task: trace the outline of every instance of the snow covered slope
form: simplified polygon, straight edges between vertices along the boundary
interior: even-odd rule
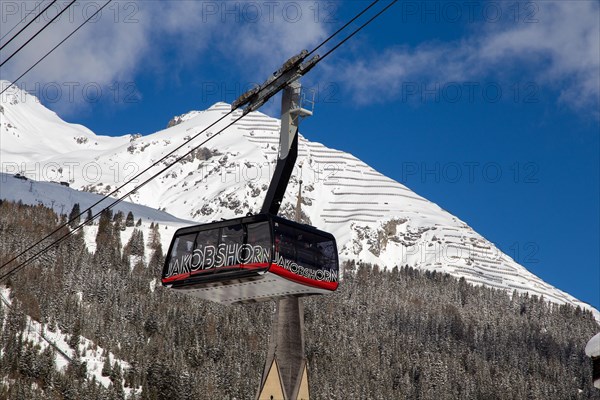
[[[26,315],[26,333],[24,340],[32,343],[38,346],[43,350],[50,346],[54,349],[55,354],[54,365],[57,370],[64,370],[72,360],[76,358],[74,349],[68,345],[71,335],[63,333],[57,326],[50,330],[47,324],[41,324]],[[112,353],[107,351],[90,340],[80,336],[80,342],[78,347],[79,361],[86,364],[86,373],[89,379],[93,378],[107,389],[111,383],[110,378],[102,375],[102,369],[107,356],[111,365],[118,364],[122,371],[130,367],[128,363],[119,359]],[[7,307],[11,307],[12,303],[10,299],[10,289],[0,285],[0,303]],[[141,391],[141,387],[135,389],[127,387],[122,387],[127,398],[134,394],[139,394]]]
[[[59,214],[68,214],[77,202],[80,206],[81,210],[85,210],[98,202],[104,201],[92,208],[93,215],[116,200],[112,198],[106,198],[102,195],[75,190],[57,183],[36,181],[29,179],[18,178],[4,173],[0,173],[0,200],[21,201],[26,204],[41,205],[52,209]],[[120,211],[126,214],[131,211],[136,218],[141,218],[143,222],[158,222],[162,224],[185,226],[193,222],[175,217],[163,211],[142,205],[123,201],[112,208],[114,212]]]
[[[336,235],[342,258],[374,263],[388,268],[407,265],[417,268],[446,272],[476,284],[540,295],[551,301],[591,308],[568,294],[544,282],[517,263],[459,219],[401,184],[381,174],[350,154],[329,148],[301,137],[298,164],[282,208],[282,214],[291,216],[301,180],[304,221]],[[10,174],[20,173],[37,180],[67,182],[75,189],[105,194],[109,192],[227,113],[231,106],[220,102],[205,111],[196,111],[174,118],[166,129],[147,136],[101,137],[80,126],[65,123],[37,102],[34,97],[16,90],[3,100],[0,112],[0,158],[3,172]],[[279,121],[256,111],[219,135],[215,134],[241,114],[233,113],[179,151],[179,156],[209,137],[216,137],[165,173],[126,199],[131,202],[167,211],[178,218],[203,222],[244,215],[259,210],[274,168],[278,143]],[[7,196],[5,189],[0,189],[0,196]],[[152,172],[164,166],[163,161]]]
[[[75,190],[57,183],[42,182],[29,179],[17,178],[12,175],[0,173],[0,200],[17,201],[32,205],[41,205],[53,209],[57,214],[68,215],[76,203],[80,205],[82,211],[93,206],[91,213],[95,214],[116,200],[112,198],[106,198],[102,195]],[[193,224],[193,221],[180,219],[165,212],[141,205],[123,201],[112,208],[113,212],[122,212],[125,216],[129,211],[133,214],[136,221],[141,220],[141,225],[136,227],[142,231],[145,237],[149,237],[151,223],[159,223],[163,228],[161,238],[163,249],[168,249],[170,240],[176,229]],[[94,225],[85,225],[83,230],[89,250],[94,252],[98,219]],[[128,242],[134,228],[127,228],[121,234],[123,243]]]

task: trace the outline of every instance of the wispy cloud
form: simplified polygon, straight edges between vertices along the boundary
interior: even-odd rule
[[[155,72],[158,79],[168,74],[170,80],[182,68],[197,68],[197,80],[210,79],[211,75],[202,76],[203,72],[215,68],[215,59],[220,59],[220,68],[229,70],[231,74],[240,73],[247,80],[260,79],[273,70],[287,57],[316,43],[325,36],[327,28],[322,20],[315,19],[310,8],[314,2],[264,2],[242,1],[231,2],[182,0],[172,1],[115,1],[104,10],[99,18],[87,25],[23,79],[22,87],[41,95],[44,89],[56,91],[55,85],[49,89],[45,84],[59,82],[64,100],[68,100],[67,92],[75,85],[80,93],[85,84],[92,88],[99,86],[112,95],[110,87],[115,82],[134,81],[140,72]],[[104,3],[104,0],[77,2],[77,7],[62,17],[0,70],[0,79],[13,80]],[[3,13],[2,27],[12,27],[34,6],[24,2],[15,2],[9,13]],[[31,26],[26,32],[34,32],[55,14],[57,10],[51,10],[46,18]],[[7,57],[21,42],[17,42],[2,51],[2,57]],[[86,102],[79,92],[73,102],[81,105]],[[67,101],[65,108],[75,108],[72,101]],[[53,107],[60,108],[60,102]],[[59,2],[63,8],[66,3]]]
[[[385,101],[400,97],[403,84],[407,82],[440,83],[501,79],[514,76],[535,81],[539,85],[558,91],[558,101],[577,111],[598,114],[600,90],[600,3],[591,1],[536,2],[537,11],[535,20],[504,23],[486,23],[462,39],[448,42],[426,42],[413,47],[401,46],[392,47],[365,60],[348,60],[336,66],[335,75],[353,94],[356,101],[363,104]]]
[[[43,85],[59,82],[62,98],[52,107],[61,111],[77,112],[77,106],[86,105],[83,89],[88,84],[88,94],[94,95],[96,84],[104,90],[104,95],[115,95],[110,88],[116,82],[135,81],[140,73],[155,74],[157,80],[177,80],[179,71],[195,68],[195,81],[210,81],[217,68],[227,72],[221,76],[239,76],[243,82],[259,81],[279,66],[283,60],[302,49],[314,46],[336,27],[322,18],[315,18],[313,2],[196,1],[192,0],[162,1],[123,1],[115,0],[98,19],[81,30],[27,76],[22,86],[40,95],[53,95],[53,87]],[[364,39],[353,40],[348,45],[360,51],[344,61],[322,63],[308,81],[326,80],[338,82],[351,92],[358,104],[369,104],[397,98],[406,82],[436,83],[491,80],[517,76],[555,90],[560,103],[579,111],[598,114],[600,90],[600,50],[599,3],[592,1],[535,2],[537,9],[535,20],[504,21],[482,24],[458,40],[426,42],[411,46],[390,43],[389,47],[377,54],[370,52]],[[37,38],[21,53],[0,70],[1,79],[14,79],[66,35],[104,1],[86,0]],[[3,12],[2,27],[11,27],[33,6],[23,7],[28,2],[15,2],[16,12]],[[66,84],[78,85],[72,100]],[[38,29],[47,18],[30,27],[29,33]],[[14,47],[2,51],[2,58],[10,54]],[[506,8],[514,5],[496,2]]]

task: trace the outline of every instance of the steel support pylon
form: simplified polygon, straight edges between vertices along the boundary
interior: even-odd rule
[[[304,351],[304,310],[301,298],[285,298],[278,300],[273,320],[272,331],[269,341],[269,346],[260,388],[257,398],[259,400],[309,400],[308,367]]]

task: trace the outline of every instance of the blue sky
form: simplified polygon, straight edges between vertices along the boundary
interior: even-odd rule
[[[300,129],[309,139],[349,152],[462,219],[536,275],[600,309],[600,124],[600,3],[591,1],[497,2],[404,2],[400,3],[324,61],[304,79],[305,86],[317,89],[318,97],[315,113]],[[262,81],[287,58],[304,48],[310,49],[366,5],[367,1],[327,2],[285,2],[115,1],[94,24],[90,24],[19,83],[21,87],[33,92],[67,121],[80,123],[100,134],[150,133],[163,128],[173,116],[206,108],[218,101],[230,102],[253,83]],[[7,65],[0,78],[13,79],[76,25],[97,3],[88,1],[64,18]],[[35,2],[14,3],[18,9],[10,9],[2,2],[2,27],[12,27]],[[278,107],[274,101],[264,109],[274,116]]]

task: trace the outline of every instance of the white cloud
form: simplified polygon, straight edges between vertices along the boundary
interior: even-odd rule
[[[225,76],[239,76],[242,85],[263,79],[287,58],[304,48],[310,48],[322,40],[334,27],[315,19],[313,2],[196,1],[192,0],[162,1],[113,1],[97,22],[84,27],[24,78],[23,86],[37,94],[36,85],[57,82],[62,85],[62,101],[52,106],[59,111],[77,112],[77,106],[85,105],[81,87],[98,83],[107,95],[114,94],[108,87],[116,81],[134,81],[140,72],[153,73],[158,80],[176,81],[182,69],[197,69],[196,81],[211,81],[216,67],[226,71]],[[600,82],[600,54],[599,2],[588,1],[538,2],[537,23],[513,22],[483,24],[461,39],[448,42],[428,42],[412,47],[397,44],[378,54],[361,51],[367,43],[362,36],[352,40],[344,48],[359,48],[353,53],[362,55],[341,62],[320,64],[319,69],[309,80],[320,77],[339,82],[352,91],[357,102],[363,104],[390,100],[399,96],[404,82],[436,83],[501,79],[515,75],[559,91],[559,101],[575,109],[597,113]],[[0,70],[0,79],[14,79],[79,24],[85,14],[94,10],[103,0],[86,0],[66,17],[61,18]],[[2,27],[12,27],[24,14],[8,14],[2,14]],[[69,101],[67,82],[74,82],[79,85],[74,104]],[[1,53],[5,58],[18,44],[14,43]],[[40,25],[35,23],[27,32],[34,32]],[[26,2],[14,2],[19,8]]]
[[[245,80],[261,79],[278,67],[284,59],[316,43],[325,36],[326,30],[322,21],[315,21],[309,8],[312,2],[262,2],[240,1],[229,2],[184,0],[170,1],[116,1],[105,8],[98,20],[85,26],[24,78],[20,86],[38,94],[47,82],[59,83],[63,92],[63,102],[53,106],[63,112],[74,105],[66,99],[70,88],[63,83],[74,82],[81,87],[90,83],[99,85],[112,94],[108,87],[116,81],[133,81],[140,72],[154,71],[158,79],[165,76],[172,80],[181,68],[198,68],[198,80],[211,79],[202,75],[202,71],[214,67],[215,58],[234,76],[240,74]],[[82,22],[85,15],[90,15],[104,0],[76,2],[79,7],[64,15],[0,70],[0,79],[13,80]],[[2,27],[13,27],[32,6],[24,11],[25,2],[15,2],[17,13],[3,13]],[[16,41],[2,51],[2,57],[7,57],[23,41]],[[42,20],[29,28],[26,32],[35,32],[46,21]],[[79,105],[84,103],[80,88],[74,101]],[[63,7],[68,3],[59,2]]]
[[[560,92],[559,101],[583,112],[598,113],[600,90],[600,18],[599,3],[592,1],[535,2],[539,8],[536,16],[537,22],[529,23],[522,21],[506,23],[486,24],[463,39],[450,42],[439,42],[424,43],[412,48],[398,46],[389,48],[381,54],[356,62],[347,61],[336,68],[336,74],[353,93],[356,101],[360,103],[369,103],[390,100],[399,96],[403,83],[412,82],[437,83],[442,84],[457,81],[477,81],[487,79],[500,79],[516,75],[521,79],[526,79]]]

